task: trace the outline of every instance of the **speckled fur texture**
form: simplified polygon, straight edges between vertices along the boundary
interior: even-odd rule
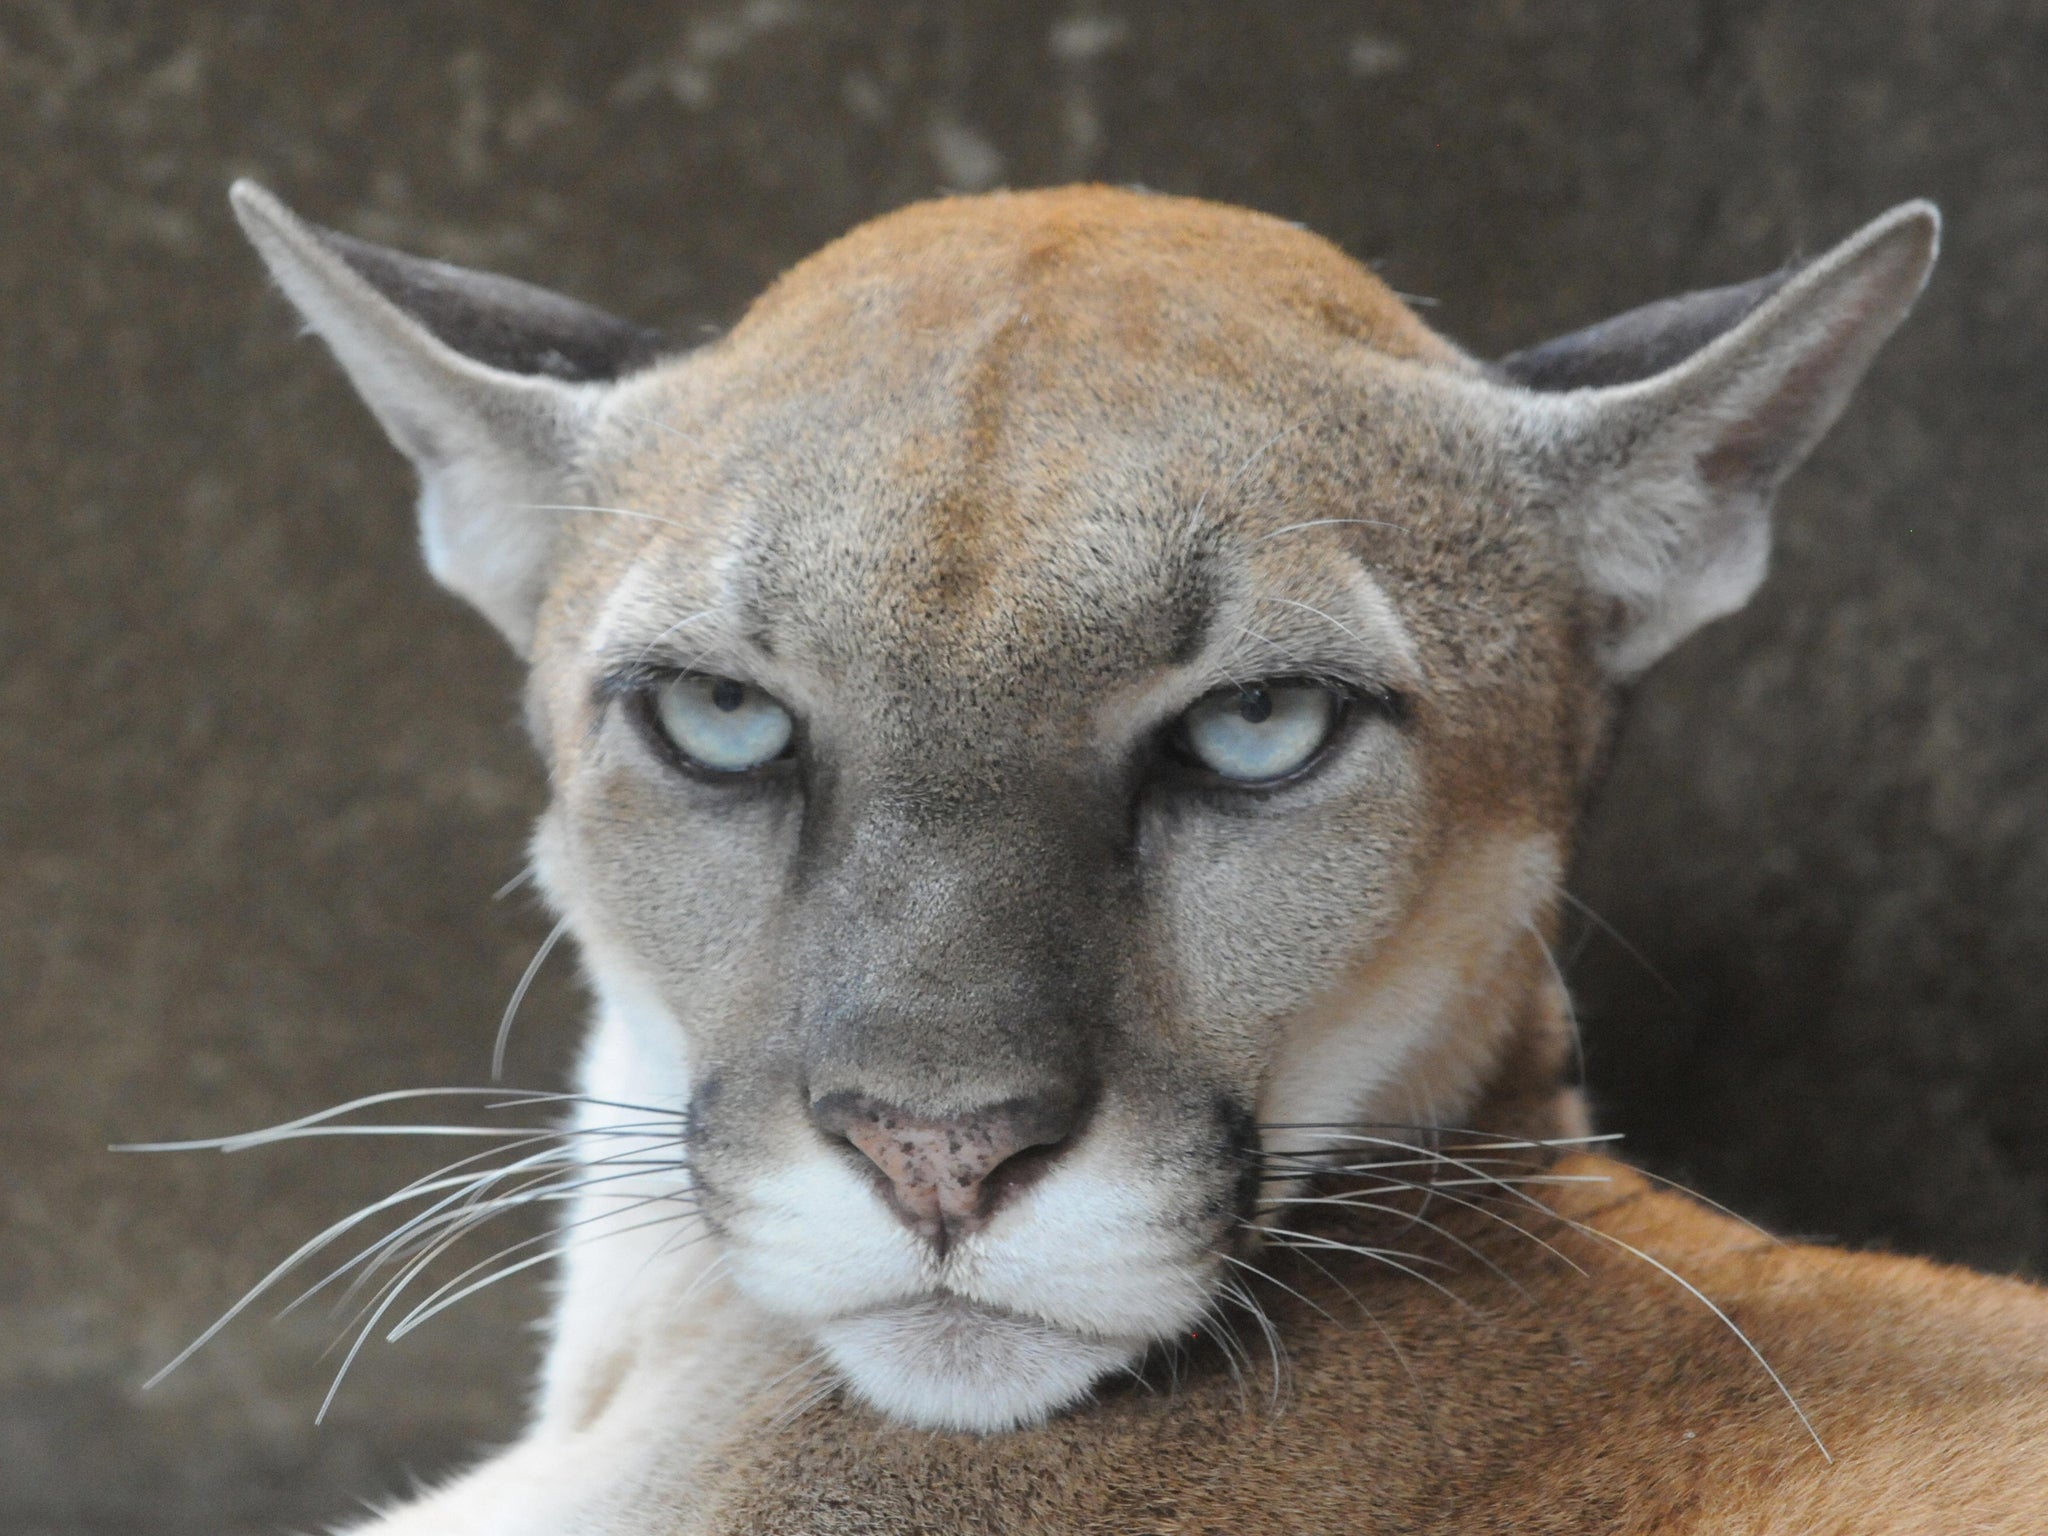
[[[531,661],[530,718],[554,788],[535,846],[540,881],[579,943],[597,1002],[574,1127],[643,1155],[604,1197],[582,1197],[531,1433],[507,1453],[380,1523],[380,1532],[1916,1529],[1961,1506],[1987,1531],[2042,1505],[2045,1300],[2036,1292],[1922,1266],[1778,1246],[1606,1162],[1550,1155],[1585,1126],[1566,1075],[1570,1014],[1548,949],[1577,813],[1598,772],[1614,690],[1762,579],[1771,496],[1828,425],[1927,277],[1938,223],[1925,204],[1896,209],[1797,273],[1657,306],[1489,367],[1435,336],[1369,273],[1300,229],[1244,211],[1104,188],[922,204],[860,229],[783,277],[726,339],[676,358],[640,329],[555,296],[333,239],[247,188],[236,206],[275,273],[420,471],[427,560]],[[933,1124],[985,1105],[1060,1103],[1073,1126],[982,1225],[936,1247],[892,1216],[868,1162],[817,1124],[817,1107],[857,1094]],[[1261,678],[1331,687],[1351,702],[1310,769],[1252,791],[1191,776],[1161,753],[1182,710]],[[741,679],[789,707],[798,749],[774,770],[718,782],[675,762],[638,700],[685,674]],[[617,1196],[690,1203],[704,1241],[683,1247],[611,1215]],[[1265,1314],[1270,1396],[1234,1326]]]

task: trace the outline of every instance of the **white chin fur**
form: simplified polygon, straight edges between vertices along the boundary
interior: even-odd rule
[[[1057,1330],[1041,1322],[986,1311],[956,1299],[936,1299],[835,1321],[818,1328],[817,1339],[854,1394],[897,1421],[927,1429],[990,1433],[1034,1424],[1082,1399],[1102,1376],[1133,1364],[1143,1349],[1136,1342],[1092,1339]]]

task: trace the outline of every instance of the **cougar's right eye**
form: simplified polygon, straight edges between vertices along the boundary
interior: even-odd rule
[[[728,678],[683,673],[655,684],[648,699],[651,721],[670,745],[690,766],[715,774],[744,774],[763,767],[789,753],[794,735],[794,721],[785,707],[759,688]]]
[[[1185,759],[1228,782],[1245,785],[1270,784],[1291,776],[1316,759],[1331,738],[1344,708],[1344,696],[1317,683],[1281,680],[1222,689],[1195,703],[1180,719],[1175,734],[1175,746]]]

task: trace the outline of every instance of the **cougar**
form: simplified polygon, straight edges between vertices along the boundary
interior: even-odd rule
[[[1652,304],[1493,362],[1461,351],[1337,248],[1281,219],[1177,197],[1091,186],[936,200],[867,223],[789,271],[721,338],[693,350],[571,299],[320,230],[245,182],[232,202],[272,274],[418,471],[425,562],[530,664],[527,715],[551,788],[532,846],[536,880],[579,952],[595,1012],[572,1095],[498,1096],[509,1148],[401,1191],[417,1212],[380,1248],[405,1278],[485,1213],[545,1199],[565,1208],[555,1247],[485,1261],[483,1277],[559,1255],[558,1294],[528,1429],[510,1449],[363,1528],[383,1534],[897,1532],[2037,1532],[2048,1527],[2048,1296],[2024,1285],[1915,1261],[1778,1242],[1603,1155],[1572,1081],[1573,1017],[1552,953],[1576,819],[1599,774],[1619,691],[1689,633],[1746,602],[1766,572],[1769,505],[1920,292],[1937,252],[1936,210],[1909,202],[1804,266]],[[388,1287],[370,1322],[401,1331],[482,1281],[459,1276],[402,1315]]]

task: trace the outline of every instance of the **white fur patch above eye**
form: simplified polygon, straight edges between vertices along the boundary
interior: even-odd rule
[[[953,1298],[940,1298],[833,1322],[819,1329],[819,1340],[830,1362],[844,1375],[853,1394],[897,1420],[928,1429],[991,1433],[1034,1424],[1083,1399],[1102,1376],[1133,1365],[1143,1350],[1143,1341],[1088,1339],[1035,1321],[987,1311]]]

